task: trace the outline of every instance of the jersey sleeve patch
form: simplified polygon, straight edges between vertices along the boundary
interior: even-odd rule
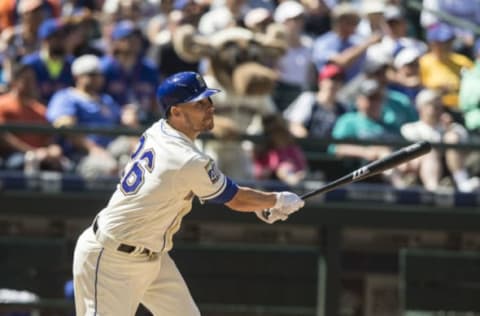
[[[205,166],[205,169],[212,184],[214,184],[220,179],[221,175],[221,174],[215,163],[211,158]]]
[[[210,157],[197,157],[189,161],[187,165],[182,169],[183,175],[182,177],[184,182],[197,197],[202,200],[207,200],[213,198],[222,193],[226,185],[226,178],[225,176]]]

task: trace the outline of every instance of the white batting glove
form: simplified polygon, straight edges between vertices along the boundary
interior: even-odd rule
[[[272,224],[279,220],[285,221],[289,215],[295,212],[299,209],[304,206],[304,201],[297,195],[294,193],[285,191],[275,193],[277,199],[275,204],[272,208],[265,210],[255,212],[258,218],[267,223]]]
[[[275,192],[277,200],[275,204],[272,209],[277,209],[284,214],[289,215],[297,211],[304,206],[305,202],[296,194],[288,191],[281,192]]]

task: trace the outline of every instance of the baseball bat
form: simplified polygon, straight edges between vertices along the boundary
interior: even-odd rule
[[[319,188],[299,196],[304,200],[319,194],[328,192],[344,185],[360,181],[378,174],[384,171],[428,153],[431,149],[431,143],[424,141],[422,141],[402,148],[380,159],[374,161],[366,165],[361,167],[346,175],[324,185]]]
[[[360,181],[378,174],[384,171],[428,153],[431,149],[431,143],[424,141],[422,141],[402,148],[380,159],[374,161],[353,171],[348,174],[330,182],[312,191],[303,194],[300,197],[305,200],[313,196],[331,191],[344,185]],[[263,211],[263,215],[266,219],[271,215],[269,210]]]

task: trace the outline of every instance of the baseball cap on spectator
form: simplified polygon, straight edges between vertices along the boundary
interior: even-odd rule
[[[364,67],[363,69],[364,73],[369,74],[374,74],[390,65],[391,61],[386,55],[381,52],[379,52],[375,57],[375,54],[368,54],[366,59],[364,63]]]
[[[359,14],[356,8],[351,4],[346,2],[342,2],[334,7],[331,13],[332,20],[336,20],[343,17],[352,16],[359,18]]]
[[[112,40],[118,40],[123,39],[139,31],[139,30],[136,25],[132,21],[128,20],[123,20],[116,23],[113,28],[111,35]]]
[[[403,48],[395,57],[393,63],[394,68],[398,69],[413,62],[419,58],[423,53],[418,49],[411,47],[406,47],[408,48]]]
[[[440,100],[441,96],[441,95],[438,91],[431,89],[422,89],[417,95],[415,99],[415,102],[418,108],[419,107],[428,104],[433,104],[436,100]]]
[[[295,1],[284,1],[275,9],[274,16],[274,21],[278,23],[282,23],[290,19],[295,18],[304,14],[305,10],[305,8],[299,3]]]
[[[455,36],[453,28],[449,25],[445,23],[438,23],[434,25],[433,25],[427,29],[427,32],[426,37],[428,42],[446,42],[452,40]]]
[[[33,11],[37,9],[43,5],[43,1],[41,0],[20,0],[18,3],[17,8],[17,12],[18,14],[22,14]]]
[[[77,76],[91,74],[102,73],[100,59],[95,55],[91,54],[87,54],[79,57],[74,60],[71,67],[71,71],[73,76]]]
[[[378,13],[383,13],[385,9],[385,5],[383,2],[375,0],[364,0],[362,6],[362,13],[365,15],[373,14]]]
[[[39,39],[43,40],[48,38],[56,34],[57,34],[64,29],[64,24],[60,19],[50,18],[41,23],[41,24],[38,29],[37,34],[39,38]]]
[[[338,78],[343,78],[343,69],[339,66],[335,64],[331,63],[327,63],[329,64],[324,65],[321,69],[318,76],[318,80],[321,81],[325,79]]]
[[[384,17],[387,22],[390,21],[396,21],[404,19],[404,15],[400,7],[393,5],[387,5],[384,11]]]
[[[359,92],[359,95],[367,96],[368,97],[374,95],[379,92],[382,91],[382,87],[378,81],[376,80],[370,79],[366,79],[368,80],[363,80],[360,84],[358,92]]]
[[[249,27],[247,28],[252,28],[272,17],[270,11],[265,8],[261,7],[260,7],[249,10],[245,15],[244,20],[245,26]]]

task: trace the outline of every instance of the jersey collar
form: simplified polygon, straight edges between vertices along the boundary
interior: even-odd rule
[[[187,136],[183,133],[172,127],[165,119],[161,119],[160,122],[160,129],[163,134],[168,136],[171,137],[178,138],[187,141],[191,144],[193,145],[194,144],[192,140]]]

